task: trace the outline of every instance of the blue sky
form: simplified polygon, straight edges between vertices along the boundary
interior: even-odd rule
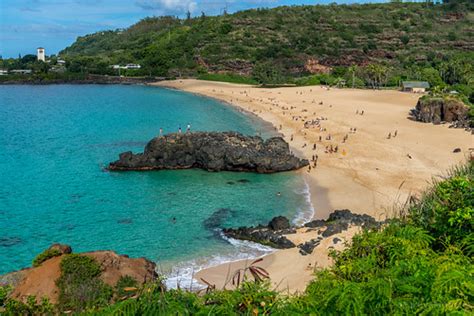
[[[65,47],[73,43],[77,37],[98,31],[126,27],[147,16],[172,15],[184,16],[188,10],[194,15],[199,15],[203,11],[210,15],[220,14],[226,6],[229,13],[244,9],[260,7],[272,7],[282,5],[328,3],[335,0],[321,0],[317,1],[301,0],[164,0],[0,0],[0,54],[3,58],[35,53],[38,46],[45,47],[47,55],[54,54]],[[369,0],[339,0],[338,3],[366,2]]]

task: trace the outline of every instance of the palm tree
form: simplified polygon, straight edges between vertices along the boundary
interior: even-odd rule
[[[358,69],[357,65],[351,65],[349,68],[349,70],[352,74],[352,88],[356,87],[355,86],[355,73],[356,73]]]

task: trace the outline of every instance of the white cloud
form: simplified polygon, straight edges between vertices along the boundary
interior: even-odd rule
[[[192,0],[136,0],[136,4],[140,7],[144,9],[151,10],[155,10],[161,13],[170,14],[182,14],[188,11],[192,13],[196,11],[198,4],[196,1]]]

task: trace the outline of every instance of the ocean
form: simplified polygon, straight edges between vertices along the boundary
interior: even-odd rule
[[[292,173],[283,173],[267,175],[228,172],[214,173],[198,170],[139,172],[107,172],[103,168],[125,151],[141,152],[147,142],[158,134],[161,127],[165,133],[174,132],[191,124],[192,130],[217,131],[236,131],[249,135],[274,136],[274,131],[261,121],[215,100],[183,92],[148,86],[88,85],[51,85],[47,86],[0,86],[0,263],[0,274],[30,266],[34,257],[53,243],[71,244],[74,252],[101,250],[111,250],[134,257],[145,257],[157,263],[160,270],[169,275],[169,285],[188,282],[191,273],[203,267],[226,261],[261,255],[273,250],[258,245],[222,238],[219,228],[267,223],[274,216],[283,215],[300,222],[311,215],[312,209],[307,186],[302,176]]]

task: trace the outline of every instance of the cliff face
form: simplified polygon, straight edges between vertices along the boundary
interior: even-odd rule
[[[120,159],[109,165],[109,170],[153,170],[198,168],[210,171],[244,171],[262,173],[269,173],[293,170],[301,168],[309,164],[307,160],[302,160],[296,157],[290,152],[288,144],[281,137],[275,137],[265,141],[259,137],[252,137],[232,132],[195,132],[197,133],[173,134],[155,138],[148,143],[143,154],[135,154],[128,152],[120,154]]]
[[[456,126],[463,127],[468,127],[468,117],[469,107],[459,100],[454,98],[430,97],[423,98],[420,98],[413,112],[415,119],[422,122],[431,122],[435,124],[438,124],[442,122],[447,122],[451,123],[456,122]]]

